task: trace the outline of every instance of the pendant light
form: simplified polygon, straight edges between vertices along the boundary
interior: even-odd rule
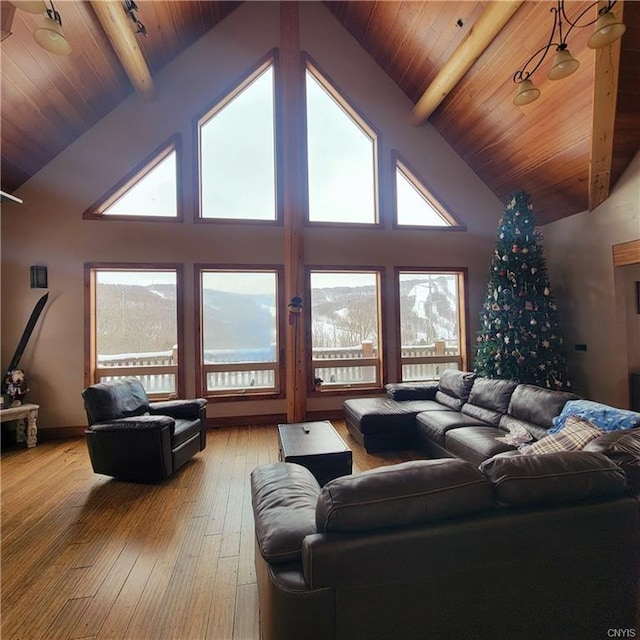
[[[71,52],[71,47],[64,35],[62,28],[62,22],[60,14],[55,9],[51,0],[51,8],[46,11],[47,17],[44,17],[33,33],[34,38],[37,43],[46,50],[52,53],[60,55],[69,55]]]

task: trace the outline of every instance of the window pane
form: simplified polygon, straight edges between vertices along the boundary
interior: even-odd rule
[[[405,225],[438,226],[451,226],[431,204],[419,190],[403,172],[398,168],[396,168],[397,212],[397,218],[398,224]]]
[[[103,211],[103,215],[126,215],[172,217],[177,217],[177,188],[176,165],[176,152],[172,151],[169,155],[131,187],[117,200],[109,207]]]
[[[309,214],[309,220],[348,223],[376,223],[374,141],[338,104],[308,70],[306,75]]]
[[[338,385],[367,384],[374,384],[377,380],[377,371],[375,366],[355,366],[351,367],[331,367],[315,368],[314,377],[323,379],[323,386],[334,384]]]
[[[177,364],[177,280],[175,271],[151,271],[95,270],[96,286],[95,297],[96,359],[98,368],[119,367],[173,366]],[[150,377],[148,390],[175,390],[175,375],[169,374]]]
[[[277,273],[271,272],[203,271],[202,276],[202,301],[204,364],[260,362],[265,363],[273,363],[277,361]]]
[[[452,362],[425,364],[406,364],[402,366],[402,380],[406,382],[425,380],[436,380],[440,378],[440,374],[446,369],[459,369],[459,365],[457,361]]]
[[[310,276],[311,290],[312,325],[312,337],[313,359],[318,360],[351,358],[356,359],[378,357],[378,279],[376,273],[354,272],[312,272]]]
[[[206,377],[207,383],[207,391],[227,391],[245,389],[249,388],[253,390],[266,389],[272,389],[276,386],[275,373],[273,370],[256,370],[249,371],[238,371],[208,372]]]
[[[176,391],[176,376],[172,374],[137,375],[132,373],[132,377],[139,379],[148,394],[166,394]],[[104,382],[130,376],[100,376],[98,382]]]
[[[201,175],[201,215],[205,218],[276,220],[274,123],[273,70],[270,66],[264,72],[200,127]]]
[[[407,272],[400,274],[400,319],[402,358],[414,357],[460,355],[458,285],[458,278],[456,274]]]

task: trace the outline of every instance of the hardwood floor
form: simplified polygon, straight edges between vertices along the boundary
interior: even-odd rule
[[[33,448],[3,452],[1,462],[2,533],[1,537],[2,619],[2,640],[110,639],[143,640],[252,640],[260,638],[254,558],[253,522],[249,486],[249,472],[258,465],[278,461],[277,430],[275,426],[248,426],[209,430],[207,447],[170,479],[159,485],[128,484],[93,474],[83,438],[44,442]],[[354,452],[354,472],[418,457],[411,452],[369,455],[349,436],[342,421],[333,423]]]

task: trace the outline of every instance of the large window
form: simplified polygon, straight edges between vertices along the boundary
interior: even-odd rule
[[[89,383],[101,382],[123,377],[133,376],[140,379],[149,395],[169,396],[178,392],[179,339],[178,294],[179,267],[155,269],[118,267],[99,267],[87,265],[87,275],[91,292],[90,299],[90,350],[92,378]]]
[[[462,227],[456,219],[404,163],[396,158],[395,169],[396,191],[396,218],[398,226],[441,227]]]
[[[373,224],[377,222],[376,171],[376,137],[372,129],[364,123],[329,84],[314,68],[308,68],[306,75],[308,185],[309,203],[309,220],[315,222]]]
[[[313,377],[322,379],[321,389],[326,390],[355,387],[376,387],[381,385],[382,373],[380,318],[380,271],[311,270],[309,275],[311,310],[311,342]]]
[[[276,219],[276,188],[274,115],[274,66],[269,63],[199,120],[200,188],[200,214],[202,218],[272,221]]]
[[[462,271],[424,271],[398,270],[397,275],[400,317],[401,359],[401,380],[410,381],[438,379],[442,370],[448,368],[459,369],[463,368],[465,352],[465,333],[463,327],[463,297],[464,276]]]
[[[278,326],[279,290],[280,270],[238,270],[201,268],[200,275],[201,323],[203,391],[206,395],[225,395],[279,393],[281,381]]]
[[[97,203],[83,213],[83,218],[112,218],[117,219],[140,218],[150,219],[157,218],[164,220],[172,218],[177,220],[181,218],[179,210],[180,177],[178,169],[179,159],[180,138],[176,135],[160,149],[155,151]]]

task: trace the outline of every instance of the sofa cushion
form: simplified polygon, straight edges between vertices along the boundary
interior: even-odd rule
[[[351,532],[403,526],[443,519],[457,515],[471,513],[492,507],[493,501],[491,486],[474,465],[462,460],[450,459],[437,459],[406,462],[335,479],[324,486],[317,503],[316,522],[319,531]]]
[[[571,416],[576,416],[585,418],[591,422],[598,428],[607,431],[640,427],[640,413],[635,412],[614,407],[591,401],[579,399],[567,402],[563,408],[561,413],[554,419],[552,428],[550,428],[549,433],[557,433],[563,428],[567,420]]]
[[[623,494],[625,486],[625,474],[617,465],[602,454],[582,451],[568,451],[533,456],[513,455],[498,455],[480,464],[480,470],[493,484],[499,504],[506,506],[559,503],[588,499],[601,498]]]
[[[438,381],[415,383],[390,383],[385,385],[385,389],[388,397],[392,399],[401,401],[408,400],[434,400],[436,392],[438,388]]]
[[[442,410],[440,411],[430,411],[419,413],[415,418],[417,430],[421,437],[434,441],[439,444],[444,445],[445,441],[445,434],[451,429],[456,429],[460,427],[479,426],[484,424],[477,419],[459,412],[448,410]]]
[[[447,450],[459,457],[477,465],[497,454],[514,450],[513,446],[497,439],[497,436],[505,434],[499,428],[488,426],[472,426],[451,430],[446,433],[444,445]]]
[[[108,421],[126,417],[143,415],[149,411],[149,403],[143,386],[137,378],[124,378],[106,383],[99,383],[86,388],[82,393],[85,407],[90,425],[96,422]]]
[[[295,561],[300,558],[302,540],[308,535],[316,532],[315,521],[316,504],[320,493],[320,487],[311,472],[304,467],[291,463],[275,463],[258,467],[251,472],[250,481],[257,544],[263,557],[271,564],[276,564]]]
[[[553,418],[560,414],[564,406],[568,401],[578,399],[578,396],[571,393],[549,390],[533,385],[519,384],[513,392],[509,404],[508,413],[501,417],[499,426],[507,431],[509,424],[518,424],[528,429],[537,439],[543,436],[542,430],[548,430],[552,425]],[[515,418],[518,422],[514,423],[508,418]]]
[[[201,431],[201,421],[197,419],[193,420],[179,418],[175,420],[175,426],[171,444],[174,449],[178,446],[186,442],[196,436],[199,436]]]
[[[604,431],[595,427],[591,422],[575,416],[570,416],[561,431],[557,433],[548,435],[534,443],[522,445],[519,449],[522,454],[529,455],[549,453],[561,451],[581,450],[592,440],[603,434]]]
[[[441,373],[438,385],[438,389],[435,396],[435,400],[439,403],[455,411],[459,411],[468,398],[474,381],[476,377],[476,373],[470,372],[460,371],[452,369],[447,369]]]
[[[415,416],[422,411],[431,410],[442,410],[443,406],[432,400],[420,400],[398,401],[387,398],[363,398],[346,400],[343,405],[344,414],[347,421],[356,425],[361,433],[369,435],[401,429],[415,431]]]
[[[510,380],[493,379],[478,377],[474,380],[467,403],[462,406],[461,411],[493,426],[498,426],[501,415],[507,412],[511,396],[518,384]]]

